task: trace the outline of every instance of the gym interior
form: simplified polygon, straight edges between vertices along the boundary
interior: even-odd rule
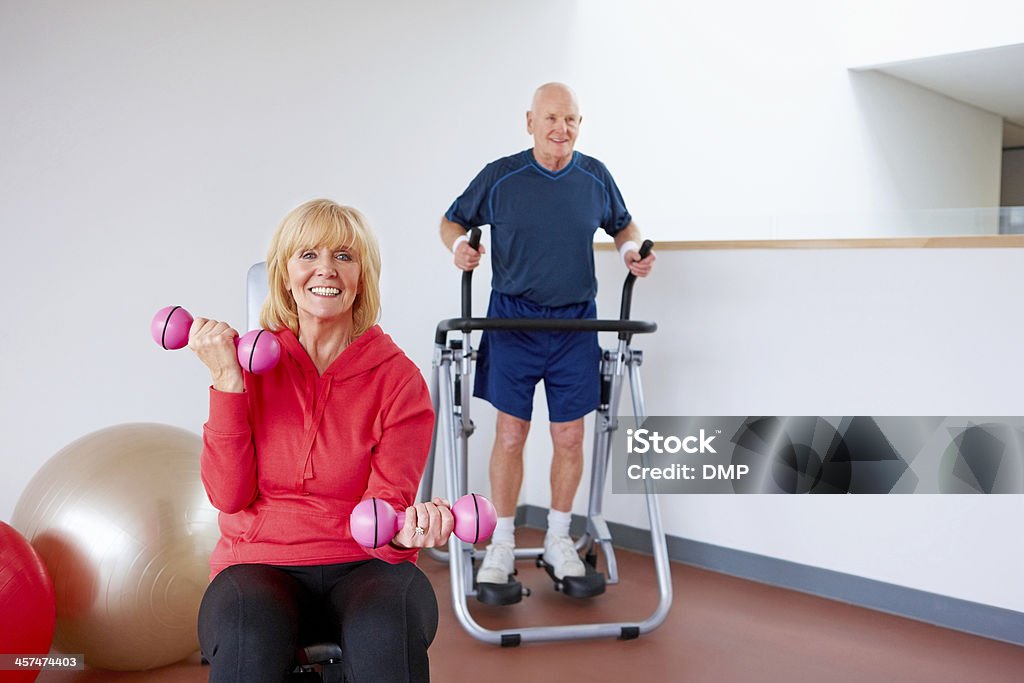
[[[657,268],[633,288],[631,318],[656,323],[656,332],[635,336],[648,416],[1013,416],[1022,414],[1018,288],[1024,281],[1024,9],[1002,0],[953,1],[942,13],[925,0],[696,3],[524,0],[520,2],[256,3],[7,1],[0,4],[0,222],[5,253],[0,428],[6,439],[0,490],[0,520],[11,525],[63,481],[77,530],[94,551],[122,534],[143,536],[157,500],[199,466],[149,470],[143,487],[89,479],[147,450],[193,453],[206,418],[208,377],[199,362],[160,351],[148,337],[153,311],[172,302],[243,326],[247,318],[246,273],[263,259],[276,223],[288,209],[312,197],[330,197],[364,211],[382,243],[382,326],[429,379],[438,322],[460,315],[460,278],[437,235],[437,218],[486,160],[530,146],[522,118],[535,86],[552,80],[573,84],[583,107],[578,148],[609,163],[638,224],[655,244]],[[1002,492],[846,496],[666,494],[657,496],[672,607],[639,637],[570,637],[506,647],[474,637],[457,618],[448,562],[420,555],[440,603],[440,630],[430,653],[434,680],[618,680],[640,674],[653,681],[1018,681],[1024,674],[1024,552],[1013,530],[1024,512],[1024,483]],[[597,598],[578,600],[555,591],[543,570],[523,562],[518,575],[532,595],[507,608],[468,602],[475,620],[489,631],[643,620],[665,596],[656,574],[645,496],[613,492],[604,486],[603,515],[615,540],[620,580]],[[194,646],[168,656],[166,632],[121,657],[118,643],[139,621],[93,624],[85,669],[44,669],[35,681],[204,681],[208,675]],[[549,441],[543,417],[528,439],[517,535],[538,543],[548,502]],[[474,400],[466,485],[485,494],[494,409]],[[617,317],[624,270],[606,235],[595,239],[599,317]],[[156,622],[192,622],[203,588],[171,576]],[[190,533],[216,523],[203,503],[180,494]],[[474,315],[483,316],[491,274],[486,260],[473,278]],[[589,462],[574,507],[574,534],[586,529]],[[116,453],[87,441],[109,429],[122,430]],[[112,602],[138,586],[109,584],[103,587]],[[75,610],[57,591],[57,626]],[[3,535],[4,558],[31,553]],[[434,486],[445,491],[445,463],[439,454]],[[627,386],[618,415],[633,416]],[[104,511],[119,521],[113,532],[102,525]],[[602,332],[602,347],[615,347],[616,334]],[[533,413],[548,414],[539,391]],[[588,450],[597,429],[587,418]]]

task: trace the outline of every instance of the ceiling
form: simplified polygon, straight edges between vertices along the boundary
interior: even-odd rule
[[[956,53],[876,65],[871,68],[929,89],[1003,117],[1004,121],[1003,148],[1024,146],[1024,43],[981,50]]]

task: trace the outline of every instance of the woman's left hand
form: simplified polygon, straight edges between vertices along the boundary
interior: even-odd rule
[[[435,497],[431,502],[421,502],[406,508],[404,525],[391,542],[397,546],[407,548],[427,548],[446,545],[454,527],[454,518],[451,511],[451,504],[445,499]]]

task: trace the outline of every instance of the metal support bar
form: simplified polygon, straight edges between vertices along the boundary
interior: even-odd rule
[[[649,617],[639,622],[588,623],[493,630],[481,626],[470,612],[468,599],[475,597],[472,574],[474,549],[454,536],[450,539],[446,556],[449,564],[453,609],[460,624],[469,634],[480,641],[502,646],[531,642],[602,638],[630,638],[650,632],[663,623],[671,607],[672,591],[667,546],[656,495],[650,489],[645,494],[660,601]],[[623,379],[629,377],[634,413],[639,424],[646,416],[639,371],[643,354],[631,349],[628,342],[620,341],[618,350],[605,352],[602,371],[612,374],[611,398],[597,413],[587,528],[580,542],[600,545],[606,563],[609,585],[620,582],[610,530],[603,516],[603,495],[610,458],[612,436],[618,425],[616,414],[621,397]],[[463,359],[446,349],[434,352],[437,360],[436,379],[432,376],[431,389],[436,393],[435,410],[437,417],[435,444],[443,448],[448,499],[454,500],[465,493],[465,458],[469,435],[462,429],[454,408],[453,367]],[[516,558],[536,557],[543,549],[516,548]],[[432,452],[428,460],[431,466],[424,478],[432,478],[437,455]],[[469,405],[465,402],[461,407],[463,419],[467,416]],[[461,381],[465,385],[469,374],[462,374]]]
[[[643,354],[630,348],[633,335],[656,331],[655,323],[628,320],[634,275],[628,275],[624,284],[620,320],[542,320],[471,318],[471,270],[463,274],[462,291],[463,305],[461,318],[440,321],[436,329],[434,364],[430,387],[437,421],[424,479],[428,497],[434,474],[437,446],[442,447],[448,498],[454,501],[466,493],[468,437],[474,432],[469,415],[473,352],[468,334],[477,330],[545,330],[618,332],[618,349],[602,353],[601,377],[610,379],[610,386],[602,386],[602,402],[595,419],[595,438],[586,531],[576,544],[578,549],[600,545],[605,558],[610,584],[619,580],[611,534],[602,509],[613,435],[618,426],[617,414],[624,378],[628,370],[634,415],[639,425],[646,416],[639,371]],[[668,554],[657,498],[648,481],[645,495],[660,599],[651,616],[640,622],[590,623],[494,630],[482,627],[471,615],[466,598],[476,596],[472,583],[474,548],[451,535],[447,552],[432,550],[434,557],[445,557],[449,563],[453,608],[460,624],[473,638],[505,647],[533,641],[558,641],[606,637],[633,639],[662,625],[672,605],[672,592]],[[537,557],[543,549],[516,548],[515,558]],[[449,331],[463,331],[462,345],[453,341],[451,350],[445,349]],[[475,248],[479,242],[479,229],[472,229],[469,244]],[[640,251],[642,257],[651,250],[652,243],[646,240]],[[455,397],[454,385],[458,385],[458,401]]]

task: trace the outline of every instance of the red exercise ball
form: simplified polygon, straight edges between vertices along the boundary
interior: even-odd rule
[[[48,572],[39,555],[32,546],[19,532],[0,520],[0,611],[0,654],[44,655],[49,652],[54,632],[56,614],[54,588]],[[29,682],[36,681],[39,670],[4,671],[3,681]]]

